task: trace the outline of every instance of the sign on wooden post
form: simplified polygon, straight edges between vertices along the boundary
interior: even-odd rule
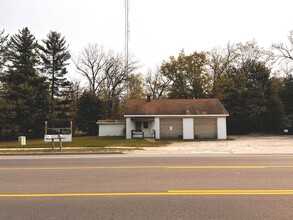
[[[72,142],[72,120],[70,123],[70,127],[64,128],[48,127],[48,124],[46,120],[45,125],[45,129],[44,142],[52,142],[52,149],[55,150],[55,146],[54,144],[55,142],[59,142],[60,151],[62,151],[62,142]]]

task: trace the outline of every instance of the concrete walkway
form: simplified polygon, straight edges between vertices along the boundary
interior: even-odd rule
[[[130,155],[136,155],[140,154],[143,155],[184,154],[228,154],[232,155],[251,154],[293,154],[293,135],[283,136],[230,136],[228,140],[217,140],[195,141],[180,141],[174,142],[166,146],[162,147],[146,147],[141,150],[128,151],[132,148],[129,148],[125,151],[123,151],[123,147],[107,147],[112,149],[111,152],[106,151],[102,152],[81,152],[59,152],[57,149],[56,152],[46,152],[40,153],[27,151],[19,154],[78,154],[109,154],[122,153]],[[18,153],[12,151],[9,153],[2,153],[3,151],[12,149],[0,149],[0,155],[7,155],[11,154],[14,155]],[[65,150],[68,148],[62,148]]]
[[[202,141],[187,141],[175,142],[171,144],[164,147],[160,147],[144,148],[144,150],[140,150],[129,153],[132,154],[293,154],[293,135],[286,136],[231,136],[229,140]]]

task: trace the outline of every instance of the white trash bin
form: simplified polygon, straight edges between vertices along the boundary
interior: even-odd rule
[[[20,136],[19,135],[18,140],[19,145],[26,145],[26,136]]]

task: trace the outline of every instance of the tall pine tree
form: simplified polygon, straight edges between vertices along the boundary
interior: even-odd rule
[[[7,61],[8,37],[8,33],[6,35],[4,30],[0,30],[0,140],[7,139],[9,139],[11,134],[13,133],[13,129],[18,131],[18,127],[13,127],[11,122],[10,119],[13,119],[14,114],[13,113],[11,107],[3,97],[4,95],[3,85],[2,81],[6,71],[5,66],[5,65]]]
[[[6,62],[7,56],[6,57],[7,45],[8,36],[9,35],[5,34],[4,30],[0,30],[0,78],[3,73],[2,72],[4,68],[4,66]]]
[[[19,128],[16,132],[14,128],[14,136],[21,134],[32,136],[40,136],[42,133],[42,129],[44,125],[44,121],[48,119],[49,114],[50,103],[48,91],[48,86],[46,82],[46,78],[39,75],[37,68],[39,63],[38,54],[38,45],[36,40],[27,27],[19,31],[19,33],[14,35],[10,38],[8,53],[9,64],[7,72],[2,78],[4,95],[3,96],[7,103],[11,106],[11,110],[14,114],[14,118],[10,120],[13,127]]]
[[[43,70],[47,75],[50,85],[50,92],[52,103],[52,119],[54,124],[60,124],[61,127],[64,123],[68,124],[67,120],[72,120],[70,117],[70,107],[72,100],[68,99],[71,85],[65,76],[67,72],[66,66],[69,65],[68,61],[70,58],[70,54],[66,42],[65,38],[61,36],[61,34],[54,31],[49,31],[51,32],[47,35],[47,39],[42,40],[43,45],[39,45],[40,51],[40,55],[42,62]]]

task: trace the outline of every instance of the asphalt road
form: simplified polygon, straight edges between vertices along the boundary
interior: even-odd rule
[[[281,155],[277,156],[263,155],[235,156],[150,156],[103,155],[76,156],[0,156],[0,219],[234,219],[293,219],[293,156]]]

